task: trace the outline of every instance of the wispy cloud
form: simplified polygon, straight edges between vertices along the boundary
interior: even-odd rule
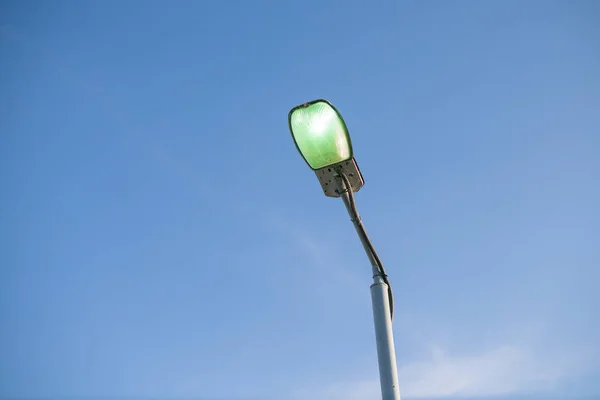
[[[501,346],[476,355],[466,356],[449,356],[438,350],[433,353],[431,359],[406,365],[400,368],[399,374],[405,394],[414,398],[425,397],[472,396],[489,396],[545,390],[553,386],[568,374],[565,365],[542,362],[525,349],[513,346]]]
[[[317,273],[329,275],[335,277],[337,283],[343,283],[347,289],[351,289],[363,294],[370,282],[364,278],[369,276],[370,269],[363,275],[357,273],[352,267],[354,261],[349,260],[346,256],[342,248],[338,246],[338,242],[332,240],[332,233],[321,233],[310,230],[299,222],[279,214],[270,211],[267,221],[268,226],[278,234],[288,239],[293,245],[307,260],[307,267],[316,269]],[[370,268],[366,258],[362,263],[365,268]]]
[[[529,351],[521,347],[507,345],[493,348],[477,354],[457,356],[448,355],[439,348],[434,348],[427,359],[402,365],[398,370],[402,397],[408,398],[486,397],[513,394],[538,393],[546,393],[550,391],[564,380],[581,372],[582,360],[576,357],[551,359],[536,356]],[[367,400],[380,398],[379,380],[374,376],[372,379],[334,383],[316,391],[299,393],[291,398],[310,398],[316,400]]]

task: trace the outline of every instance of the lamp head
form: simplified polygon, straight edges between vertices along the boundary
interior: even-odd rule
[[[346,176],[353,192],[358,191],[364,184],[364,180],[353,156],[353,151],[348,129],[341,115],[333,105],[325,100],[319,99],[295,107],[290,110],[288,117],[289,127],[297,149],[311,169],[315,171],[325,195],[329,197],[340,197],[337,181],[340,175]]]
[[[290,131],[299,152],[312,170],[318,170],[351,159],[353,155],[352,145],[347,127],[341,115],[333,105],[325,100],[319,99],[295,107],[289,112],[288,119]]]

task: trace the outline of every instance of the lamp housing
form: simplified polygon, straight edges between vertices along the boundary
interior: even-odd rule
[[[330,103],[326,100],[318,99],[295,107],[290,110],[288,117],[289,128],[297,149],[311,169],[318,170],[353,158],[353,151],[350,136],[346,125],[339,111]]]

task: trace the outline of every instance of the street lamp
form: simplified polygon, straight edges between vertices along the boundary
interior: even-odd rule
[[[385,269],[366,232],[355,204],[354,195],[364,184],[364,180],[353,155],[352,144],[347,127],[341,115],[333,105],[325,100],[319,99],[295,107],[290,110],[288,117],[289,128],[297,148],[309,167],[315,171],[325,195],[329,197],[341,197],[344,203],[372,266],[373,284],[370,286],[376,338],[381,389],[383,400],[400,400],[392,325],[393,311],[393,300],[392,291]]]

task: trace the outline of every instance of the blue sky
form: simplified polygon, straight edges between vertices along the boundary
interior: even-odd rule
[[[594,1],[393,1],[384,2],[328,1],[193,1],[5,1],[0,4],[0,185],[4,188],[0,210],[0,398],[191,399],[365,400],[379,398],[377,367],[369,292],[370,268],[340,201],[323,197],[316,179],[297,153],[286,128],[289,108],[315,98],[329,98],[346,118],[366,185],[356,196],[365,224],[388,270],[396,294],[395,336],[402,398],[580,398],[600,396],[600,320],[598,316],[600,271],[600,5]]]

